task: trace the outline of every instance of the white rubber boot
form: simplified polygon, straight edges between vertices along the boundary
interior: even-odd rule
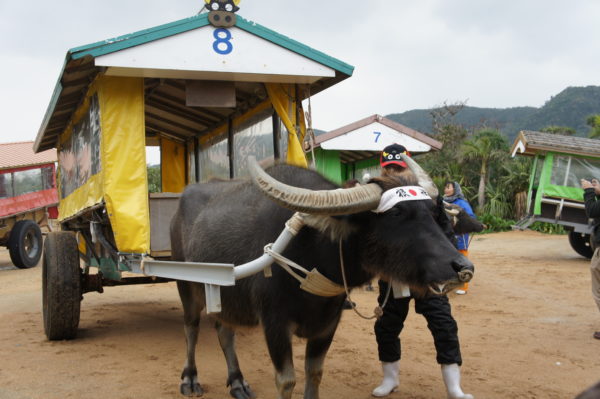
[[[372,391],[372,395],[376,397],[383,397],[388,395],[392,392],[395,391],[399,384],[399,361],[394,362],[382,362],[382,368],[384,376],[381,384]]]
[[[465,394],[462,390],[460,384],[460,367],[455,363],[453,364],[442,364],[441,369],[444,382],[445,383],[448,395],[448,399],[474,399],[473,395],[469,394]]]

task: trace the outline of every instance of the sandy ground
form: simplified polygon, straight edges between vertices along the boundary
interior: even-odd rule
[[[450,295],[454,315],[458,322],[463,354],[463,388],[478,398],[571,398],[600,378],[600,341],[592,339],[593,330],[600,330],[600,316],[591,298],[588,261],[570,249],[566,236],[550,236],[532,232],[509,232],[475,237],[471,246],[471,257],[476,266],[476,275],[467,296]],[[0,250],[0,398],[112,398],[179,398],[178,385],[184,358],[184,343],[181,308],[174,283],[107,288],[104,294],[88,293],[83,301],[79,337],[72,341],[50,342],[44,337],[41,312],[41,266],[21,271],[12,266],[5,250]],[[381,377],[371,321],[364,320],[346,310],[326,362],[321,389],[321,398],[369,398],[372,389]],[[389,398],[444,398],[445,394],[431,337],[423,318],[411,311],[402,337],[401,388]],[[259,398],[275,398],[274,377],[262,334],[258,328],[238,331],[238,352],[244,374]],[[225,365],[210,319],[204,318],[198,352],[200,377],[207,399],[228,397]],[[304,381],[303,360],[303,342],[297,338],[294,343],[297,384],[294,397],[301,399]],[[357,289],[352,296],[363,312],[370,312],[376,303],[376,293]]]

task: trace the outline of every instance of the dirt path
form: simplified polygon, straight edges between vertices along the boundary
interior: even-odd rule
[[[591,298],[588,261],[571,250],[565,236],[548,236],[533,232],[509,232],[476,237],[471,246],[471,258],[476,266],[476,277],[467,296],[451,296],[453,312],[458,322],[463,354],[463,387],[477,398],[572,398],[580,391],[600,379],[600,341],[592,339],[593,330],[600,330],[600,316]],[[0,252],[0,398],[18,399],[91,398],[131,399],[136,398],[179,398],[178,383],[184,359],[184,341],[179,300],[173,283],[150,286],[109,287],[104,294],[86,293],[82,306],[79,338],[73,341],[49,342],[44,337],[41,315],[41,267],[25,270],[12,268],[6,250]],[[325,374],[321,386],[322,398],[368,398],[380,375],[371,323],[346,310],[325,364]],[[444,390],[431,337],[423,318],[411,311],[402,336],[401,388],[389,398],[445,398]],[[259,398],[275,398],[274,378],[261,330],[239,330],[237,344],[242,369]],[[203,399],[228,398],[225,364],[210,319],[204,318],[202,325],[198,357],[200,377],[206,392]],[[293,398],[302,398],[304,377],[303,364],[303,341],[296,339],[294,346],[298,382]],[[353,293],[353,298],[364,312],[370,312],[376,302],[376,293],[359,290]]]

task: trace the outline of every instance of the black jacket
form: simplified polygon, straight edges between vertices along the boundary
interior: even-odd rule
[[[595,242],[598,243],[600,242],[600,231],[597,230],[600,226],[600,201],[598,200],[600,197],[595,194],[594,188],[588,188],[584,190],[584,198],[586,215],[590,218],[594,218],[594,224],[593,233]]]

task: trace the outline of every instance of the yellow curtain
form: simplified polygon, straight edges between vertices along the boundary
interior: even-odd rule
[[[122,252],[148,253],[150,240],[148,191],[145,147],[144,94],[143,78],[110,77],[104,76],[99,82],[99,96],[102,132],[102,166],[104,178],[104,198],[118,250]]]
[[[186,185],[185,174],[185,167],[186,163],[185,154],[185,145],[167,139],[161,138],[161,167],[162,191],[178,193],[183,191]]]
[[[304,117],[301,106],[297,101],[298,100],[295,93],[295,84],[290,84],[266,83],[267,92],[274,108],[288,131],[288,140],[287,163],[307,168],[307,162],[302,144],[306,131]],[[299,114],[301,120],[297,121],[297,113]],[[299,126],[300,130],[298,133],[295,126]]]

